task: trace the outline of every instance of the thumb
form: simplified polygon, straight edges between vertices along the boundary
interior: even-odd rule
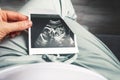
[[[8,32],[7,33],[18,31],[21,31],[27,29],[32,26],[32,22],[30,21],[18,21],[20,22],[16,22],[8,23],[7,30]]]

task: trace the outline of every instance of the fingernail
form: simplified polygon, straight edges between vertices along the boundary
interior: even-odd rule
[[[22,17],[23,20],[28,20],[28,16],[24,15]]]
[[[27,24],[27,26],[32,26],[32,21],[28,21]]]
[[[28,20],[28,16],[25,16],[25,19]]]

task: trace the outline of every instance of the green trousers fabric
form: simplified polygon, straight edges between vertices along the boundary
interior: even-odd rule
[[[29,0],[23,7],[19,9],[19,12],[28,15],[28,8],[36,8],[45,9],[56,10],[60,16],[61,15],[64,19],[64,20],[69,27],[77,37],[77,41],[78,45],[79,53],[67,54],[63,54],[65,55],[60,54],[60,56],[55,55],[57,54],[49,55],[45,54],[41,55],[28,55],[28,33],[27,33],[23,31],[21,35],[11,39],[7,38],[3,41],[0,44],[0,70],[2,70],[11,66],[21,65],[26,64],[40,63],[45,62],[60,62],[67,63],[83,67],[96,72],[102,75],[108,79],[109,80],[119,80],[120,70],[120,64],[119,60],[118,60],[107,46],[101,41],[88,31],[75,21],[76,17],[76,15],[70,0],[33,0]],[[49,3],[50,4],[46,4],[46,1]]]

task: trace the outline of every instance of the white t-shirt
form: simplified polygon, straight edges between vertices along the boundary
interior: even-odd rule
[[[0,74],[0,80],[108,80],[106,79],[102,76],[99,74],[95,72],[93,72],[89,70],[82,67],[80,67],[73,65],[62,63],[56,63],[50,62],[52,63],[44,63],[34,64],[19,66],[10,68],[6,70],[1,71]]]

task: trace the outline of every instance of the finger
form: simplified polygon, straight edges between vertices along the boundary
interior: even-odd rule
[[[19,31],[15,32],[11,32],[8,36],[12,38],[14,38],[16,36],[20,35],[22,33]]]
[[[21,22],[8,23],[9,26],[7,27],[8,33],[19,31],[22,31],[31,27],[32,26],[32,22],[30,21],[19,21]]]
[[[0,17],[0,22],[3,21],[1,15]]]
[[[2,17],[1,14],[2,16],[2,11],[0,7],[0,22],[2,21]]]
[[[4,13],[6,16],[8,21],[17,21],[28,20],[28,17],[19,13],[11,11],[5,11],[4,9]]]

